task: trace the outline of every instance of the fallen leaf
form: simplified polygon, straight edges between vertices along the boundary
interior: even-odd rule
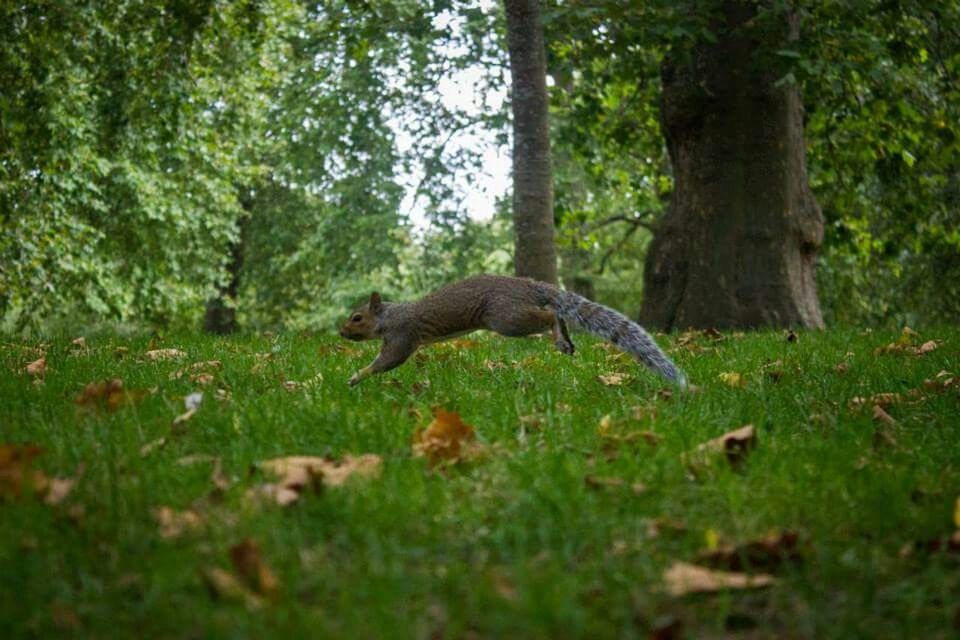
[[[715,569],[721,569],[733,571],[742,571],[746,569],[763,569],[769,571],[775,570],[786,562],[796,562],[802,558],[802,550],[799,533],[789,531],[774,531],[761,538],[735,546],[719,544],[715,548],[697,555],[696,563]]]
[[[916,353],[918,355],[923,355],[932,352],[938,348],[938,343],[932,340],[923,343],[917,348]]]
[[[440,408],[435,408],[433,412],[433,421],[425,428],[415,432],[413,438],[413,452],[416,457],[426,457],[431,465],[461,462],[474,450],[467,446],[475,440],[475,433],[473,427],[464,423],[458,413],[450,412]]]
[[[734,372],[721,372],[718,377],[722,382],[731,387],[742,387],[746,384],[744,378],[741,373]]]
[[[190,408],[183,413],[176,416],[174,419],[172,424],[175,426],[179,426],[187,422],[196,414],[197,410],[196,408]]]
[[[229,553],[234,568],[250,589],[258,594],[272,599],[278,594],[280,585],[275,575],[263,561],[258,547],[252,540],[248,538],[230,548]]]
[[[45,357],[40,357],[40,358],[26,365],[25,369],[27,374],[34,377],[41,378],[45,376],[47,369],[47,362]]]
[[[165,446],[167,441],[165,437],[160,438],[149,442],[141,447],[140,452],[140,457],[146,457],[155,450]]]
[[[59,477],[50,478],[44,498],[45,503],[51,505],[58,505],[72,492],[83,473],[84,468],[81,464],[74,477],[63,478]]]
[[[70,344],[78,349],[84,349],[86,346],[86,342],[85,337],[81,336],[72,340]]]
[[[630,379],[630,375],[614,372],[613,373],[597,375],[597,379],[606,386],[621,386]]]
[[[954,525],[960,530],[960,497],[958,497],[955,502],[953,517]]]
[[[19,445],[15,444],[0,444],[0,499],[18,498],[22,496],[24,492],[42,495],[47,489],[49,482],[45,474],[32,468],[33,460],[44,452],[44,449],[36,445],[28,444]]]
[[[712,570],[692,564],[681,562],[676,562],[664,573],[664,579],[668,591],[672,596],[677,597],[695,593],[714,593],[727,590],[736,590],[758,588],[774,584],[775,580],[772,575],[762,573],[751,575],[740,573]]]
[[[251,591],[233,574],[219,567],[212,567],[201,571],[201,575],[212,598],[239,601],[243,603],[249,611],[260,609],[263,605],[262,599]]]
[[[220,370],[222,367],[222,362],[219,360],[211,360],[207,361],[202,361],[191,364],[189,370],[194,372],[214,370]]]
[[[190,381],[203,386],[211,384],[215,378],[213,374],[207,373],[200,373],[198,374],[193,374],[189,376]]]
[[[839,362],[834,368],[835,372],[842,375],[849,371],[849,364],[845,362]]]
[[[164,348],[160,349],[154,349],[146,351],[144,355],[151,361],[169,360],[182,358],[187,355],[184,351],[174,348]]]
[[[122,407],[135,404],[143,400],[151,392],[147,390],[125,389],[123,381],[118,378],[114,379],[88,383],[80,393],[75,397],[74,401],[77,406],[85,410],[94,411],[105,409],[110,412],[116,411]]]
[[[374,454],[365,454],[357,456],[347,454],[340,461],[314,456],[291,456],[268,459],[255,464],[255,468],[278,478],[278,482],[261,486],[258,493],[281,505],[287,505],[297,500],[306,488],[319,490],[323,487],[340,487],[351,477],[372,478],[379,476],[382,466],[382,458]]]
[[[749,451],[756,447],[757,441],[756,431],[753,425],[748,424],[738,429],[729,432],[719,437],[703,443],[697,446],[692,455],[685,454],[689,461],[696,462],[708,462],[709,455],[724,454],[731,465],[737,465],[744,459]]]
[[[665,533],[678,534],[682,534],[687,531],[687,527],[685,523],[681,521],[663,516],[651,519],[647,523],[646,533],[648,538],[657,538]]]
[[[152,513],[159,526],[160,537],[164,539],[176,539],[188,533],[194,533],[202,530],[205,525],[205,521],[199,513],[191,509],[183,511],[178,511],[166,506],[162,506],[153,509]]]
[[[888,414],[879,404],[874,404],[872,412],[872,416],[873,420],[882,424],[889,426],[896,424],[896,422],[893,417]]]

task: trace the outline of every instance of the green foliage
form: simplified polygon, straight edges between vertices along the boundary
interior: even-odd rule
[[[960,330],[922,330],[923,338],[945,341],[924,357],[872,354],[897,334],[842,331],[803,333],[792,343],[777,332],[692,341],[707,351],[689,351],[664,342],[701,392],[657,397],[659,382],[632,362],[614,357],[588,337],[576,337],[577,355],[563,356],[547,340],[482,337],[475,348],[428,347],[416,361],[350,389],[345,380],[373,357],[373,344],[350,345],[363,353],[341,352],[333,338],[294,334],[224,339],[172,333],[159,346],[185,350],[183,361],[147,361],[148,337],[87,336],[86,350],[74,348],[67,337],[48,340],[45,384],[35,385],[22,368],[37,356],[27,343],[0,344],[0,401],[4,442],[35,443],[46,449],[35,465],[50,476],[71,477],[85,469],[71,495],[60,506],[25,497],[0,501],[0,625],[6,637],[55,637],[68,631],[84,637],[279,637],[404,638],[430,636],[606,638],[648,637],[673,616],[690,637],[726,637],[748,623],[751,637],[950,637],[960,590],[956,553],[902,548],[950,535],[960,479],[956,458],[957,390],[938,394],[921,384],[942,369],[957,371]],[[674,599],[662,589],[664,572],[675,561],[691,561],[714,541],[741,543],[780,529],[798,530],[804,542],[803,561],[785,564],[771,589]],[[245,496],[265,479],[250,472],[252,462],[292,454],[340,457],[347,453],[383,456],[382,477],[309,493],[288,508],[257,506]],[[413,431],[426,425],[434,404],[459,412],[490,451],[488,459],[434,472],[410,450]],[[199,574],[210,567],[232,570],[228,549],[249,536],[281,583],[278,598],[253,611],[234,599],[212,597]],[[681,457],[698,444],[747,423],[755,424],[759,441],[738,470],[724,463],[694,476]],[[120,376],[128,389],[152,389],[144,401],[111,414],[79,411],[72,400],[87,383]],[[868,413],[848,406],[853,397],[919,389],[923,396],[887,408],[898,424],[879,428]],[[206,526],[175,539],[163,539],[153,509],[197,509]],[[175,372],[205,359],[223,362],[208,387]],[[187,393],[205,393],[197,414],[172,430]],[[604,387],[595,377],[615,370],[633,376],[624,386]],[[217,458],[228,488],[216,491],[206,457]],[[744,375],[745,387],[729,387],[718,376],[730,370]],[[586,477],[621,479],[623,486],[591,486]],[[290,391],[281,382],[317,380],[323,381]],[[613,439],[597,428],[606,414],[612,426]],[[656,446],[637,436],[644,430],[660,435]],[[161,438],[167,441],[143,455],[142,447]],[[771,376],[770,359],[780,360],[780,376]],[[217,388],[229,390],[229,400],[216,400]],[[637,481],[647,488],[637,496],[629,487]],[[130,350],[118,361],[117,346]]]
[[[0,308],[5,329],[72,314],[163,320],[193,315],[220,275],[226,249],[235,238],[240,211],[235,188],[261,171],[255,160],[262,137],[263,88],[274,80],[283,49],[276,44],[279,33],[297,11],[292,3],[205,2],[162,7],[154,3],[119,1],[100,3],[5,3],[0,21],[0,75],[3,79],[0,176]]]

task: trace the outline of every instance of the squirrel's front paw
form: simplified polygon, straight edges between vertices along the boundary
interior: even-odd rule
[[[349,378],[348,383],[350,387],[354,386],[359,383],[362,379],[359,373],[355,373]]]

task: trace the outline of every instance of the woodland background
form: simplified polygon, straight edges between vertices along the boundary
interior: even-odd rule
[[[389,299],[409,298],[470,272],[511,272],[513,233],[509,198],[489,221],[471,218],[458,187],[483,169],[482,149],[450,143],[463,132],[486,132],[506,148],[510,138],[510,102],[490,99],[473,111],[453,111],[440,98],[441,83],[457,70],[476,69],[481,96],[510,87],[504,9],[499,3],[468,0],[174,1],[105,0],[101,2],[5,2],[0,9],[0,327],[4,331],[49,330],[67,322],[147,323],[167,327],[197,326],[209,304],[235,309],[240,326],[252,329],[327,329],[345,309],[376,287]],[[779,86],[797,86],[803,98],[808,180],[825,218],[824,241],[816,261],[821,308],[828,324],[956,323],[960,317],[960,82],[960,3],[916,0],[777,0],[758,4],[756,21],[778,20],[789,10],[800,20],[800,39],[763,59]],[[717,40],[711,21],[717,1],[548,1],[541,6],[547,72],[560,281],[635,316],[641,300],[644,255],[673,190],[673,176],[660,123],[663,63]],[[414,224],[403,197],[412,188],[425,223]]]

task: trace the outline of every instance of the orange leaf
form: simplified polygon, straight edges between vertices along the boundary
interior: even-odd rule
[[[34,377],[38,377],[42,378],[45,374],[47,370],[47,363],[45,357],[40,357],[39,359],[26,365],[25,369],[27,374]]]
[[[413,438],[413,450],[415,455],[419,457],[426,457],[432,466],[442,462],[457,462],[463,459],[465,445],[475,439],[475,433],[473,428],[463,422],[459,414],[455,412],[449,412],[440,408],[434,408],[434,420],[424,429],[416,432]]]

